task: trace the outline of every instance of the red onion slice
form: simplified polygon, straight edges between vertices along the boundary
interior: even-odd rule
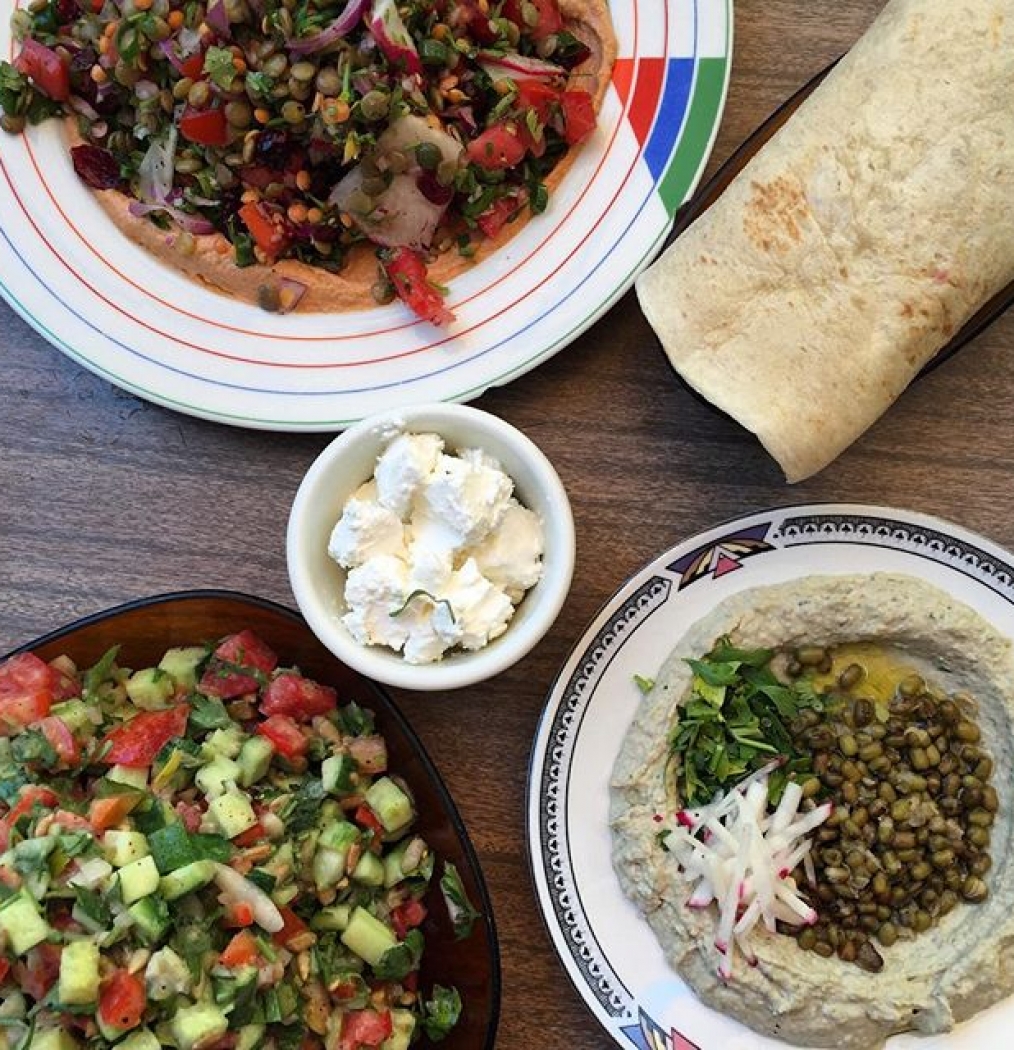
[[[344,10],[329,26],[317,33],[307,37],[287,39],[286,46],[292,55],[301,56],[319,51],[347,35],[360,21],[369,5],[370,0],[348,0]]]
[[[210,221],[202,217],[185,212],[166,203],[160,203],[146,204],[139,201],[131,201],[128,207],[130,214],[136,217],[143,217],[154,212],[163,212],[167,214],[183,229],[187,232],[197,236],[209,235],[215,232],[215,227]]]
[[[231,28],[224,0],[213,0],[205,16],[205,21],[221,38],[231,39]]]

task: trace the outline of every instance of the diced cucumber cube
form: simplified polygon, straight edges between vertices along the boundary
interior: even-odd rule
[[[319,846],[314,855],[312,865],[312,872],[316,888],[320,891],[337,885],[346,874],[346,853]]]
[[[231,839],[255,826],[258,820],[248,796],[238,789],[232,789],[209,802],[208,812],[226,838]]]
[[[369,787],[365,794],[365,801],[378,818],[385,831],[392,834],[405,828],[413,819],[413,807],[411,799],[393,780],[386,776],[380,778]]]
[[[135,706],[147,710],[158,710],[166,708],[175,691],[175,682],[172,676],[163,669],[156,667],[149,667],[135,672],[126,680],[125,687],[128,696]]]
[[[382,860],[370,851],[362,854],[351,874],[352,878],[364,885],[375,887],[383,886],[385,870]]]
[[[195,783],[209,800],[215,799],[237,784],[241,773],[239,764],[228,757],[220,756],[198,770],[195,776]]]
[[[81,699],[71,699],[51,706],[50,714],[59,717],[75,735],[84,731],[94,732],[95,724],[92,720],[91,715],[93,708]]]
[[[153,857],[148,855],[121,868],[119,872],[120,891],[124,904],[129,905],[157,891],[160,881],[160,874]]]
[[[263,1024],[249,1024],[241,1027],[237,1034],[236,1050],[257,1050],[264,1038],[266,1031],[266,1026]]]
[[[324,790],[331,794],[341,794],[350,792],[356,784],[353,775],[356,771],[356,764],[353,758],[347,752],[330,756],[324,760],[321,766],[321,774]]]
[[[384,1042],[380,1044],[380,1050],[408,1050],[411,1043],[416,1025],[415,1017],[410,1011],[396,1008],[391,1010],[392,1033]]]
[[[359,905],[352,913],[347,927],[341,935],[342,943],[371,966],[375,966],[386,952],[398,944],[397,938],[393,930]]]
[[[156,1035],[149,1028],[142,1028],[132,1032],[117,1044],[117,1050],[161,1050],[161,1045]]]
[[[102,844],[106,859],[116,867],[121,868],[149,854],[149,849],[146,837],[139,832],[111,829],[103,835]]]
[[[106,779],[142,791],[146,789],[148,780],[148,769],[144,767],[129,767],[117,764],[111,767],[106,774]]]
[[[350,846],[360,838],[360,830],[355,824],[341,820],[327,824],[322,830],[318,839],[318,845],[339,851],[347,851]]]
[[[63,1028],[50,1028],[37,1028],[32,1034],[28,1050],[78,1050],[79,1043],[71,1033]]]
[[[206,751],[211,762],[217,757],[234,759],[239,755],[244,739],[243,730],[237,725],[233,724],[226,728],[220,728],[211,733],[204,742],[203,747]]]
[[[188,994],[192,986],[192,976],[185,960],[170,947],[163,947],[152,954],[145,970],[146,989],[149,998],[157,1002],[161,1002],[181,994]]]
[[[158,667],[169,674],[178,686],[189,690],[194,688],[197,682],[197,668],[209,651],[203,647],[180,647],[167,650],[160,661]]]
[[[134,921],[139,937],[146,946],[151,947],[159,943],[167,933],[172,923],[167,904],[161,897],[151,894],[130,905],[128,911]]]
[[[159,884],[159,889],[163,897],[170,901],[202,887],[212,881],[216,872],[215,864],[208,860],[200,860],[184,866],[162,877]]]
[[[171,1031],[179,1050],[192,1050],[199,1044],[207,1044],[224,1035],[228,1029],[228,1019],[219,1007],[210,1002],[200,1002],[191,1006],[178,1009],[171,1021]]]
[[[310,921],[311,928],[320,932],[342,931],[347,928],[351,915],[351,906],[347,904],[337,904],[323,908],[314,915]]]
[[[66,944],[60,956],[58,991],[59,1003],[64,1006],[81,1006],[95,1003],[98,998],[100,976],[99,971],[99,949],[97,944],[90,940],[77,940]]]
[[[249,787],[264,777],[268,771],[274,753],[274,749],[269,741],[263,736],[249,736],[243,743],[237,760],[240,767],[240,786]]]
[[[0,928],[7,936],[11,950],[17,955],[22,955],[47,938],[51,932],[49,925],[40,913],[35,900],[23,890],[0,904]]]

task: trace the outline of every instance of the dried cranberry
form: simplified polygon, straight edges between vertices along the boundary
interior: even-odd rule
[[[293,232],[296,239],[305,241],[312,240],[322,243],[337,243],[345,232],[342,227],[320,223],[301,223],[293,226]]]
[[[63,25],[67,25],[76,20],[81,12],[81,7],[76,0],[56,0],[55,8],[58,24]]]
[[[258,134],[255,140],[254,155],[254,161],[277,171],[284,170],[289,162],[295,147],[294,143],[289,134],[285,131],[277,129],[265,129]]]
[[[441,206],[448,204],[453,197],[454,193],[453,187],[445,186],[441,184],[433,173],[429,171],[422,171],[417,177],[416,184],[421,193],[434,205]]]
[[[72,148],[71,152],[74,169],[79,177],[92,189],[110,189],[119,187],[123,181],[118,161],[110,151],[93,145],[83,144]]]

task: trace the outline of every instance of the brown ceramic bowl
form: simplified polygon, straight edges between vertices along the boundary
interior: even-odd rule
[[[709,208],[714,204],[733,180],[760,149],[778,131],[833,68],[836,63],[832,63],[815,76],[777,109],[745,140],[702,188],[677,211],[672,229],[663,246],[663,251]],[[920,375],[924,375],[938,366],[958,351],[1000,317],[1014,302],[1014,281],[981,307],[954,336],[923,368]]]
[[[421,976],[424,989],[435,983],[457,987],[464,1007],[459,1024],[440,1045],[443,1050],[493,1050],[500,1009],[501,979],[496,932],[488,893],[470,840],[449,793],[417,737],[390,698],[378,686],[342,664],[321,645],[299,615],[273,602],[233,592],[204,590],[158,596],[132,602],[72,623],[19,648],[16,652],[30,650],[47,661],[65,652],[82,668],[95,663],[109,647],[119,644],[122,664],[135,668],[154,664],[168,647],[212,641],[244,628],[254,629],[278,654],[282,665],[299,667],[306,675],[336,687],[340,699],[353,700],[375,712],[378,729],[387,740],[392,767],[411,786],[420,812],[417,829],[439,856],[456,864],[470,899],[483,914],[469,938],[456,941],[435,879],[426,902],[430,914],[422,927],[427,939]]]

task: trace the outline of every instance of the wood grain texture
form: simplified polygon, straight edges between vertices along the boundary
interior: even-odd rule
[[[938,514],[1014,547],[1014,466],[1009,449],[1014,427],[1014,313],[926,379],[919,381],[867,435],[823,473],[791,489],[752,437],[696,399],[675,377],[630,294],[578,342],[536,371],[476,402],[524,429],[555,463],[572,498],[580,547],[573,589],[555,628],[523,664],[484,686],[441,696],[395,694],[455,794],[489,880],[501,939],[505,984],[499,1046],[506,1050],[606,1050],[611,1044],[568,984],[535,908],[526,859],[524,805],[530,747],[548,689],[565,657],[601,604],[626,577],[664,548],[721,520],[776,504],[847,499]],[[5,306],[0,307],[5,389],[0,396],[0,653],[81,615],[139,596],[196,587],[225,586],[293,604],[285,569],[283,540],[289,504],[304,471],[329,437],[283,436],[238,430],[170,413],[116,390],[53,350]],[[777,106],[852,43],[879,10],[881,0],[740,0],[736,12],[736,52],[729,101],[710,171]]]

